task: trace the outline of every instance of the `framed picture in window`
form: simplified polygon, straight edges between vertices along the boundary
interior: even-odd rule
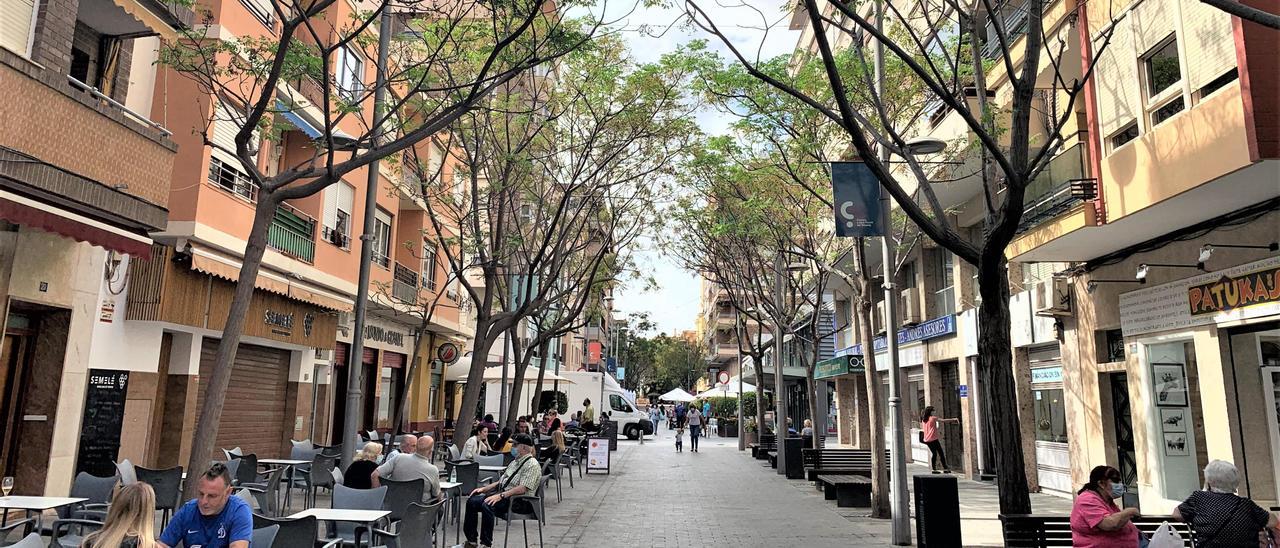
[[[1166,433],[1163,435],[1164,441],[1164,451],[1166,456],[1189,456],[1189,442],[1187,438],[1187,433],[1182,433]]]
[[[1156,363],[1152,365],[1156,405],[1162,407],[1184,407],[1188,406],[1187,382],[1182,364],[1172,363]]]
[[[1161,424],[1161,428],[1162,432],[1166,433],[1187,432],[1186,424],[1187,420],[1186,408],[1166,408],[1160,410]]]

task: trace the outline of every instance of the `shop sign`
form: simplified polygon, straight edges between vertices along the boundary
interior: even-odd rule
[[[263,320],[264,324],[268,326],[272,333],[284,336],[289,336],[292,332],[294,320],[294,313],[285,313],[268,309],[264,311]]]
[[[956,333],[956,318],[953,314],[932,319],[912,327],[898,331],[897,338],[900,346],[908,343],[948,336]],[[872,341],[875,353],[881,353],[887,350],[887,337],[881,336]],[[856,344],[849,348],[849,354],[863,355],[861,344]]]
[[[1280,314],[1280,256],[1271,258],[1152,287],[1120,294],[1119,307],[1122,331],[1126,337]],[[1248,296],[1244,289],[1248,284]]]
[[[814,379],[822,379],[835,377],[851,373],[861,373],[865,372],[864,358],[860,355],[846,355],[820,361],[815,366]]]
[[[959,398],[967,398],[969,395],[969,387],[966,385],[959,385],[957,388]]]
[[[442,363],[449,364],[454,364],[459,358],[460,354],[458,346],[452,343],[443,343],[437,347],[436,356]]]
[[[1257,304],[1280,302],[1280,267],[1273,267],[1237,276],[1224,276],[1216,281],[1200,285],[1190,287],[1187,292],[1191,316],[1202,315],[1228,311]]]
[[[862,162],[832,162],[831,169],[834,203],[835,230],[838,237],[868,237],[883,236],[884,230],[881,209],[881,185],[867,165]]]
[[[115,301],[112,299],[104,298],[101,303],[99,321],[107,323],[112,323],[114,318],[115,310]]]
[[[405,334],[391,329],[388,329],[377,325],[369,324],[364,327],[364,336],[366,341],[378,342],[403,348],[404,344]]]
[[[1060,383],[1063,379],[1063,371],[1062,367],[1051,367],[1047,368],[1031,369],[1031,384],[1050,383]]]

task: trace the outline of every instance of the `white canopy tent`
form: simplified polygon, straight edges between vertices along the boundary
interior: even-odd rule
[[[720,397],[738,396],[739,392],[739,376],[732,376],[727,384],[718,384],[707,390],[698,394],[695,398]],[[752,384],[743,382],[742,387],[742,392],[752,392],[756,390],[756,386]]]
[[[692,402],[696,397],[680,388],[676,388],[660,396],[659,399],[663,401],[676,402]]]

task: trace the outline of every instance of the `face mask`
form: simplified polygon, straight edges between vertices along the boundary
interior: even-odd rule
[[[1114,499],[1120,499],[1127,491],[1127,485],[1118,483],[1113,483],[1111,489],[1111,497]]]
[[[513,458],[518,458],[519,456],[516,447],[512,447],[509,451]]]

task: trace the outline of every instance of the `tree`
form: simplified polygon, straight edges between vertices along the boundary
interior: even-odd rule
[[[234,157],[248,182],[236,183],[236,191],[256,201],[236,288],[196,424],[188,470],[202,470],[212,455],[232,367],[267,242],[268,229],[278,209],[289,201],[311,196],[346,176],[355,176],[379,160],[398,155],[448,126],[496,89],[531,68],[574,49],[588,41],[597,24],[568,25],[548,8],[546,0],[513,0],[496,9],[470,1],[429,6],[385,0],[373,2],[371,12],[350,13],[349,5],[331,0],[317,0],[303,4],[270,0],[271,33],[226,39],[208,33],[213,17],[206,14],[206,23],[184,31],[161,51],[161,62],[190,81],[201,96],[195,98],[205,118],[204,144],[221,149],[210,137],[211,124],[235,124],[234,150],[222,150]],[[412,23],[413,31],[396,35],[401,49],[415,55],[401,55],[380,71],[375,85],[350,81],[334,67],[343,51],[360,50],[369,58],[379,58],[370,31],[385,10],[397,11],[399,20]],[[259,169],[258,150],[262,143],[279,139],[286,125],[285,114],[305,116],[318,110],[321,120],[310,156],[288,166],[273,160],[266,169]],[[283,92],[289,81],[315,91],[305,97]],[[467,75],[441,87],[441,71]],[[394,98],[375,110],[372,99],[381,92]],[[194,498],[195,482],[189,482],[183,493]]]
[[[1243,20],[1251,22],[1276,30],[1280,30],[1280,14],[1270,12],[1244,3],[1236,0],[1199,0],[1203,3],[1214,7]]]
[[[819,3],[815,0],[804,0],[796,6],[816,44],[815,52],[797,52],[797,57],[820,60],[827,84],[820,94],[797,88],[791,75],[771,69],[746,55],[695,0],[688,0],[686,13],[694,24],[721,40],[748,73],[808,106],[836,124],[842,130],[857,157],[863,161],[907,217],[929,238],[977,268],[979,289],[979,374],[991,405],[988,415],[993,444],[1002,449],[996,454],[1002,513],[1030,513],[1013,376],[1009,322],[1009,287],[1005,252],[1021,222],[1027,185],[1045,169],[1065,140],[1063,128],[1075,113],[1075,105],[1093,68],[1072,79],[1063,68],[1063,54],[1071,44],[1063,27],[1045,30],[1043,0],[1030,0],[1017,16],[1025,16],[1025,39],[1019,39],[1005,23],[1005,16],[987,0],[974,4],[920,2],[920,9],[904,10],[894,4]],[[983,230],[973,241],[950,223],[905,135],[912,126],[896,123],[885,110],[886,96],[872,75],[850,80],[841,70],[835,43],[845,44],[865,66],[872,57],[871,43],[881,44],[890,57],[903,64],[944,115],[956,115],[969,132],[981,161]],[[1007,106],[998,110],[988,105],[986,79],[989,71],[1007,79],[1011,97]],[[1050,87],[1058,97],[1053,111],[1044,114],[1036,105],[1036,89]],[[865,93],[874,110],[869,114],[859,111],[853,98]],[[907,169],[892,170],[887,155],[896,155],[904,160]],[[992,19],[993,41],[986,40],[986,13],[999,14]],[[984,62],[983,45],[996,53],[990,66]],[[1105,54],[1109,33],[1095,50],[1095,58]],[[927,205],[919,204],[909,189],[919,188]],[[965,89],[977,89],[976,100],[970,102]],[[958,39],[944,39],[952,32]]]
[[[516,386],[520,386],[528,360],[528,350],[542,346],[582,324],[582,313],[599,309],[603,290],[629,265],[628,246],[655,218],[651,205],[685,140],[695,129],[683,92],[687,71],[673,56],[649,65],[636,65],[616,38],[603,38],[565,58],[548,73],[508,87],[481,107],[460,118],[450,129],[450,147],[466,167],[452,188],[439,191],[425,200],[437,235],[458,242],[445,248],[446,259],[475,308],[477,318],[472,367],[462,401],[462,420],[476,411],[488,349],[504,333],[511,333],[531,318],[538,334],[516,347]]]

